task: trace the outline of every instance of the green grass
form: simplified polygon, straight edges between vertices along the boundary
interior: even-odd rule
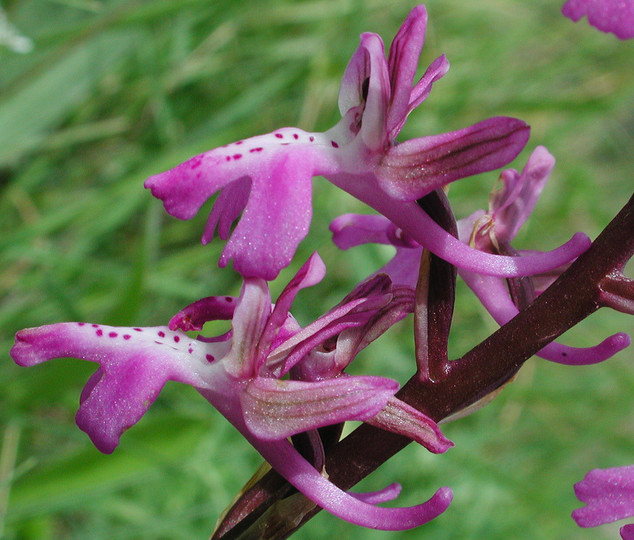
[[[336,123],[338,82],[362,31],[380,32],[388,43],[413,3],[381,0],[324,0],[247,2],[195,0],[26,0],[3,2],[11,22],[34,42],[34,50],[24,56],[0,47],[0,341],[4,359],[0,364],[0,535],[10,540],[85,539],[207,539],[216,518],[260,463],[257,454],[190,388],[170,383],[145,418],[125,434],[120,447],[110,457],[99,454],[73,423],[79,392],[92,367],[78,361],[62,360],[27,370],[16,367],[7,354],[16,330],[68,319],[120,324],[160,325],[185,304],[211,294],[237,294],[240,284],[232,271],[215,267],[223,243],[199,246],[206,212],[187,223],[171,219],[142,187],[144,179],[206,149],[287,125],[321,131]],[[560,16],[561,1],[429,0],[430,25],[420,68],[445,52],[453,67],[403,129],[403,139],[455,129],[494,115],[516,115],[532,125],[532,139],[515,166],[520,169],[532,148],[543,143],[559,160],[535,216],[518,239],[518,247],[550,249],[580,229],[595,237],[631,194],[634,121],[633,46]],[[447,538],[580,539],[615,538],[616,527],[578,530],[568,514],[577,506],[571,487],[591,468],[632,463],[634,426],[632,352],[626,350],[605,365],[575,369],[533,360],[488,408],[444,428],[457,447],[440,457],[411,446],[361,485],[371,490],[397,480],[405,485],[400,503],[416,504],[442,485],[453,486],[456,498],[445,515],[421,529],[395,534],[357,529],[322,512],[297,538]],[[386,258],[385,252],[371,247],[340,253],[331,245],[326,225],[340,213],[366,209],[319,178],[314,183],[315,210],[309,240],[302,243],[294,267],[283,272],[274,290],[317,248],[332,272],[326,283],[300,294],[293,312],[305,323],[330,307]],[[407,323],[371,347],[363,357],[363,369],[405,380],[412,371],[412,346]],[[494,330],[494,324],[461,286],[451,345],[454,358]],[[632,329],[631,318],[602,311],[562,338],[570,344],[589,345],[615,331]],[[495,173],[455,183],[449,194],[458,217],[485,206]]]

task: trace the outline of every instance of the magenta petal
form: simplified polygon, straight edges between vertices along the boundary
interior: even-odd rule
[[[175,315],[170,321],[168,326],[172,330],[193,331],[201,331],[204,324],[209,321],[222,320],[231,320],[233,316],[237,303],[237,298],[230,296],[214,296],[204,298],[193,303],[187,306]]]
[[[410,97],[409,110],[408,112],[419,106],[428,96],[431,91],[433,83],[437,81],[445,75],[449,69],[449,62],[445,55],[441,55],[430,64],[424,74],[412,90]]]
[[[622,538],[622,540],[634,540],[634,524],[633,524],[622,526],[620,530],[620,534]]]
[[[584,479],[575,485],[575,494],[580,501],[584,502],[588,505],[572,512],[572,517],[580,527],[592,527],[626,518],[634,515],[634,465],[622,467],[603,469],[595,469],[587,473]]]
[[[530,156],[520,175],[513,169],[502,171],[501,178],[503,184],[500,189],[492,193],[489,208],[489,214],[493,216],[495,236],[498,241],[509,243],[516,235],[518,231],[531,214],[555,164],[555,158],[542,146],[538,146]]]
[[[417,442],[434,453],[443,453],[455,445],[445,437],[436,423],[430,418],[418,410],[397,398],[392,397],[384,408],[374,417],[365,421],[370,425],[405,436]]]
[[[563,15],[576,22],[586,14],[589,24],[604,32],[611,32],[621,39],[629,39],[634,37],[634,0],[568,0],[562,8]]]
[[[373,152],[381,152],[389,143],[386,128],[386,116],[391,95],[389,76],[384,50],[383,41],[377,34],[366,33],[361,35],[361,43],[367,52],[367,61],[370,66],[367,84],[367,95],[363,112],[361,127],[359,135],[366,147]]]
[[[389,302],[390,296],[381,294],[372,297],[353,300],[335,308],[319,318],[315,321],[299,331],[277,347],[268,355],[267,364],[270,370],[281,376],[286,373],[309,353],[322,343],[349,328],[365,324],[378,310]],[[337,371],[333,376],[341,371]]]
[[[453,494],[449,488],[441,488],[426,503],[406,508],[384,508],[371,505],[341,490],[324,477],[315,469],[286,441],[271,443],[254,441],[253,445],[274,468],[301,492],[318,505],[334,515],[356,525],[383,530],[405,530],[419,526],[433,519],[445,511],[451,502]]]
[[[380,377],[363,376],[355,377],[342,376],[338,378],[316,382],[308,382],[258,377],[249,382],[240,397],[246,424],[250,431],[258,438],[269,440],[280,440],[297,433],[350,420],[364,420],[377,414],[398,389],[399,385],[396,381]]]
[[[346,250],[356,246],[368,243],[388,244],[392,243],[388,237],[387,231],[391,224],[387,218],[381,215],[372,215],[350,214],[352,213],[339,216],[332,221],[329,226],[330,230],[333,234],[332,240],[339,249]]]
[[[268,286],[263,279],[251,278],[245,279],[232,322],[233,333],[230,352],[223,358],[223,363],[227,372],[239,379],[247,379],[257,376],[259,367],[257,353],[258,344],[271,312],[271,301]]]
[[[523,122],[514,118],[498,117],[488,119],[474,125],[455,132],[409,140],[390,148],[384,156],[376,172],[380,187],[390,196],[403,201],[418,199],[434,190],[461,178],[500,168],[515,158],[525,145],[529,136],[529,127]]]
[[[310,257],[284,289],[280,295],[269,318],[265,329],[260,339],[258,347],[258,364],[262,363],[267,355],[274,340],[275,336],[288,317],[290,308],[297,294],[301,289],[312,286],[320,282],[323,278],[326,272],[325,264],[315,251]]]
[[[298,129],[284,128],[270,134],[255,137],[201,154],[166,172],[150,177],[145,184],[154,196],[162,200],[168,213],[180,219],[189,219],[196,214],[204,202],[218,191],[222,191],[215,203],[203,238],[204,242],[211,239],[214,227],[218,225],[221,238],[229,238],[219,264],[224,267],[232,258],[236,270],[246,277],[261,277],[270,280],[277,276],[281,268],[289,264],[299,243],[307,233],[311,217],[311,179],[329,158],[332,147],[329,139],[317,134],[310,134]],[[234,231],[230,234],[230,225],[243,212]]]
[[[407,115],[410,110],[410,98],[413,80],[424,43],[427,20],[427,13],[424,5],[419,5],[413,8],[401,26],[390,47],[388,65],[392,94],[386,124],[386,128],[392,139],[394,138],[402,126]]]
[[[397,137],[406,121],[408,115],[426,99],[431,91],[433,84],[445,75],[449,69],[449,63],[445,56],[443,55],[432,62],[417,84],[411,90],[409,98],[409,102],[406,110],[399,122],[395,117],[390,126],[389,136],[393,140]],[[390,119],[392,119],[392,109],[390,109]]]
[[[55,358],[71,357],[99,363],[100,367],[90,379],[82,395],[81,405],[76,417],[78,426],[89,435],[98,449],[106,453],[112,452],[117,445],[122,432],[137,422],[151,405],[167,380],[180,381],[202,389],[209,386],[202,373],[211,368],[205,360],[205,352],[200,349],[204,346],[180,332],[172,332],[167,327],[145,328],[120,328],[101,325],[80,323],[61,323],[42,327],[26,329],[18,332],[11,354],[18,365],[30,366]]]

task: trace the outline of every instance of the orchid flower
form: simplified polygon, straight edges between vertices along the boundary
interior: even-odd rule
[[[537,147],[521,173],[511,169],[501,172],[502,187],[491,194],[488,212],[481,210],[458,222],[459,237],[465,243],[470,242],[476,249],[493,253],[501,251],[523,256],[512,248],[511,242],[534,208],[554,165],[554,157],[543,147]],[[359,244],[371,242],[396,246],[396,254],[391,261],[377,272],[388,274],[394,283],[415,289],[422,250],[423,248],[383,216],[363,216],[348,214],[334,219],[330,226],[335,244],[342,249],[348,249]],[[497,323],[503,325],[516,316],[522,306],[518,306],[512,297],[504,280],[458,268],[459,273]],[[626,333],[616,333],[595,346],[584,348],[571,347],[552,342],[539,351],[537,356],[558,363],[570,365],[586,365],[604,361],[629,345],[631,340]],[[532,276],[526,287],[530,302],[540,291],[532,287],[533,281]]]
[[[417,526],[435,517],[447,508],[452,496],[449,488],[440,488],[428,502],[409,508],[382,508],[370,503],[393,499],[400,490],[393,485],[375,495],[345,493],[331,483],[303,458],[287,439],[291,435],[350,420],[371,421],[375,425],[409,436],[436,452],[443,452],[452,446],[432,420],[393,397],[398,388],[398,382],[386,378],[369,376],[348,376],[340,369],[319,380],[296,380],[284,377],[324,342],[351,328],[366,325],[380,312],[391,311],[388,306],[392,299],[385,286],[371,288],[368,293],[341,304],[302,330],[288,311],[298,291],[322,280],[325,270],[323,263],[315,253],[282,292],[274,307],[266,284],[261,278],[246,278],[239,297],[208,297],[192,304],[173,317],[168,326],[124,328],[82,323],[61,323],[19,331],[11,355],[20,366],[32,366],[54,358],[75,357],[98,363],[99,367],[83,390],[76,419],[79,427],[87,433],[99,450],[108,454],[115,449],[123,432],[141,419],[168,380],[190,384],[228,419],[274,468],[301,492],[331,513],[358,525],[386,529],[402,529]],[[201,330],[205,321],[232,319],[232,331],[214,338],[192,338],[184,331]],[[318,379],[318,370],[313,366],[308,372]]]
[[[572,517],[580,527],[592,527],[634,516],[634,465],[628,466],[604,469],[595,469],[587,473],[584,479],[575,485],[575,494],[580,501],[585,502],[587,506],[573,511]],[[634,540],[634,523],[622,527],[620,531],[623,540]]]
[[[180,219],[191,219],[207,199],[218,193],[203,236],[203,243],[210,242],[217,227],[219,236],[227,242],[219,262],[224,267],[233,259],[235,269],[244,276],[272,279],[290,262],[299,243],[307,234],[311,218],[311,177],[320,175],[387,217],[421,245],[457,266],[481,273],[502,276],[516,276],[547,271],[573,259],[589,246],[589,239],[579,233],[567,244],[551,253],[522,258],[494,255],[474,250],[445,232],[415,202],[427,193],[461,178],[502,167],[516,157],[528,139],[529,127],[517,119],[502,117],[491,118],[454,132],[417,138],[398,144],[396,139],[410,113],[426,99],[434,83],[448,72],[448,60],[442,56],[433,61],[416,84],[412,85],[424,39],[427,20],[425,7],[420,5],[412,10],[396,35],[386,60],[382,39],[377,34],[365,32],[343,75],[338,103],[342,117],[338,124],[324,133],[310,133],[297,128],[283,128],[200,154],[170,170],[151,177],[144,183],[154,196],[162,200],[167,212]],[[241,217],[232,232],[232,223]]]
[[[576,22],[586,15],[588,19],[588,23],[601,31],[613,33],[622,40],[629,39],[634,37],[634,0],[568,0],[562,8],[563,15]]]

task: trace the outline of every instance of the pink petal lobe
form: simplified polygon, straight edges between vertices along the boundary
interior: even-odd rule
[[[224,267],[232,258],[236,270],[246,277],[275,278],[281,269],[289,264],[300,241],[306,236],[311,218],[311,177],[328,169],[332,158],[333,147],[330,139],[322,134],[311,134],[295,128],[284,128],[269,134],[255,137],[201,154],[168,171],[150,177],[145,183],[154,196],[162,200],[167,212],[180,219],[190,219],[196,214],[205,201],[220,191],[211,213],[203,238],[204,243],[210,241],[217,225],[221,239],[229,238],[219,264]],[[232,233],[231,226],[235,219],[240,219]]]
[[[258,377],[248,383],[240,398],[247,426],[256,437],[268,440],[280,440],[300,432],[350,420],[364,420],[377,414],[398,389],[398,383],[389,379],[368,376],[350,377],[345,376],[329,380],[316,382],[307,382]]]
[[[612,33],[622,40],[629,39],[634,37],[634,0],[568,0],[562,8],[563,15],[576,22],[580,20],[586,14],[589,24],[602,31]]]
[[[410,96],[412,92],[412,84],[424,43],[427,20],[427,13],[424,5],[418,5],[412,9],[397,33],[390,47],[388,62],[388,67],[392,92],[390,104],[386,122],[386,128],[392,139],[394,138],[402,126],[407,115],[410,110]]]
[[[278,298],[258,345],[258,353],[259,357],[258,362],[261,364],[270,350],[271,346],[278,331],[287,319],[289,315],[290,308],[296,296],[301,289],[312,286],[320,282],[325,275],[326,271],[325,265],[319,256],[315,251],[310,257],[284,289]]]
[[[384,408],[374,417],[365,421],[370,425],[405,436],[417,442],[434,453],[442,453],[455,445],[444,436],[436,423],[424,414],[406,403],[392,396]]]
[[[99,363],[100,367],[88,382],[82,394],[81,403],[76,419],[79,427],[89,435],[98,449],[106,453],[112,452],[117,445],[122,432],[137,422],[151,405],[166,382],[172,380],[189,384],[199,388],[209,387],[209,371],[214,369],[206,360],[207,346],[190,338],[182,332],[174,332],[166,327],[144,328],[124,328],[82,323],[61,323],[23,330],[16,335],[16,342],[10,353],[18,365],[31,366],[55,358],[71,357]]]
[[[634,466],[629,466],[604,469],[595,469],[587,473],[584,479],[575,485],[575,494],[580,501],[585,502],[587,506],[573,511],[572,516],[580,527],[592,527],[619,520],[627,517],[634,516]]]
[[[504,170],[501,175],[502,187],[492,193],[488,212],[493,216],[495,236],[499,241],[510,243],[532,212],[543,190],[555,163],[554,157],[542,146],[538,146],[531,155],[520,175],[515,170]]]
[[[376,172],[379,185],[390,196],[401,201],[416,200],[436,189],[462,178],[502,167],[514,159],[526,144],[529,134],[529,128],[523,121],[511,118],[498,117],[489,119],[455,132],[409,140],[390,148],[383,158]]]
[[[203,326],[207,322],[217,320],[231,320],[233,316],[237,303],[237,298],[230,296],[215,296],[201,299],[187,306],[175,315],[170,321],[168,326],[171,330],[194,331],[201,331]]]
[[[223,358],[223,363],[227,372],[239,379],[248,379],[256,376],[259,369],[257,351],[258,344],[271,312],[271,301],[268,287],[265,280],[254,278],[244,280],[239,300],[232,321],[233,334],[230,352]]]

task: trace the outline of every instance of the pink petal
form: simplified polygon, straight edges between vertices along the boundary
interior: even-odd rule
[[[369,72],[367,96],[359,135],[365,146],[371,151],[378,152],[383,151],[389,143],[388,134],[386,128],[386,116],[391,94],[389,76],[382,39],[376,34],[367,33],[361,35],[361,45],[367,52],[367,61],[370,67]]]
[[[436,423],[426,415],[399,399],[391,397],[386,406],[374,417],[365,421],[370,425],[405,436],[418,443],[434,453],[442,453],[455,445],[444,436]]]
[[[201,154],[166,172],[151,177],[144,183],[154,196],[162,200],[168,213],[180,219],[189,219],[195,215],[205,201],[217,192],[222,190],[214,206],[203,238],[204,242],[211,240],[216,224],[222,238],[229,238],[219,264],[224,267],[232,258],[236,270],[246,277],[260,277],[273,280],[281,269],[289,264],[300,241],[306,236],[311,218],[311,177],[328,169],[333,149],[332,140],[322,134],[311,134],[295,128],[284,128],[270,134],[255,137]],[[242,216],[232,234],[229,227],[243,210]]]
[[[368,243],[386,244],[390,246],[391,242],[387,233],[391,223],[387,218],[381,215],[344,214],[334,219],[330,224],[329,228],[333,235],[333,241],[339,249],[346,250],[356,246]]]
[[[408,113],[420,105],[428,96],[432,88],[433,83],[437,81],[445,75],[449,69],[449,62],[445,56],[446,55],[442,55],[434,60],[427,69],[424,74],[411,91],[408,109]]]
[[[572,517],[580,527],[592,527],[626,518],[634,515],[634,466],[621,467],[604,469],[595,469],[587,473],[584,479],[575,485],[575,494],[580,501],[584,502],[588,505],[572,512]]]
[[[390,47],[388,65],[392,94],[387,119],[386,126],[390,139],[394,139],[402,126],[410,109],[410,96],[412,92],[412,85],[423,46],[425,37],[425,31],[427,23],[427,13],[424,5],[419,5],[413,8],[401,26]]]
[[[172,330],[193,331],[201,331],[204,324],[209,321],[220,320],[231,320],[233,316],[237,303],[237,298],[230,296],[214,296],[212,297],[207,297],[192,303],[176,314],[170,321],[168,326]]]
[[[98,449],[105,453],[111,453],[117,445],[122,432],[137,422],[151,405],[167,380],[179,381],[200,388],[209,388],[209,371],[216,369],[209,361],[212,349],[180,332],[173,332],[166,327],[144,328],[124,328],[82,323],[61,323],[42,327],[25,329],[19,332],[10,354],[19,365],[30,366],[55,358],[72,357],[99,363],[100,367],[87,384],[77,416],[77,425],[89,435]]]
[[[323,261],[315,251],[283,290],[279,297],[269,318],[265,329],[258,345],[258,362],[260,366],[263,363],[266,356],[269,352],[271,346],[278,331],[283,324],[287,320],[291,306],[297,294],[301,289],[312,286],[320,282],[325,275],[326,269]]]
[[[501,177],[503,184],[500,190],[492,192],[489,211],[493,218],[494,224],[495,237],[500,241],[508,243],[515,237],[518,231],[531,214],[555,164],[555,158],[542,146],[538,146],[530,156],[521,174],[511,169],[502,172]]]
[[[269,440],[280,440],[297,433],[350,420],[364,420],[377,414],[398,389],[399,385],[396,381],[379,377],[362,376],[358,377],[344,376],[330,380],[315,382],[307,382],[258,377],[252,380],[240,395],[240,400],[248,429],[258,438]]]
[[[384,156],[376,172],[379,185],[388,195],[399,200],[416,200],[436,189],[444,186],[456,180],[502,167],[515,158],[527,142],[529,135],[529,127],[523,122],[514,118],[498,117],[488,119],[474,125],[455,132],[409,140],[390,148]]]
[[[422,248],[405,234],[402,230],[393,225],[388,219],[380,215],[345,214],[334,219],[330,225],[330,229],[333,233],[333,242],[341,249],[348,249],[355,246],[367,243],[374,243],[392,245],[396,247],[396,255],[384,266],[374,274],[387,274],[394,286],[405,286],[415,289],[419,271]]]
[[[562,13],[567,17],[576,22],[586,14],[589,24],[604,32],[610,32],[615,34],[619,38],[624,40],[629,39],[634,37],[634,0],[568,0],[562,8]]]
[[[257,376],[259,367],[257,360],[257,347],[271,312],[271,300],[267,284],[262,279],[251,278],[245,279],[233,318],[232,324],[233,332],[231,349],[224,359],[223,363],[228,373],[239,379],[247,379]]]

